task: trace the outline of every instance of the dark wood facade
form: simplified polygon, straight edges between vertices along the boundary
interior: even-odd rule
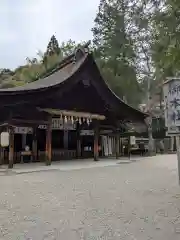
[[[51,123],[53,117],[60,117],[65,118],[67,116],[77,122],[76,133],[76,156],[80,158],[80,144],[78,119],[91,119],[91,128],[94,129],[94,159],[98,161],[99,149],[98,150],[99,133],[100,129],[111,129],[116,132],[120,128],[121,122],[132,121],[144,124],[144,119],[146,115],[126,104],[113,93],[109,88],[102,77],[91,53],[86,52],[84,49],[79,49],[75,53],[61,62],[58,69],[47,77],[25,85],[24,86],[0,90],[0,115],[1,131],[3,131],[5,124],[10,132],[9,163],[9,167],[13,167],[14,149],[14,137],[13,128],[16,126],[29,126],[34,129],[32,137],[32,149],[33,155],[32,159],[37,160],[38,142],[38,137],[37,130],[39,125],[46,125],[46,138],[45,157],[47,165],[51,164],[52,156],[52,127]],[[117,151],[118,153],[118,142],[117,145]]]

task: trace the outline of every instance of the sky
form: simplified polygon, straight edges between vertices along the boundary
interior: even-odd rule
[[[9,68],[13,69],[25,63],[26,57],[35,57],[38,50],[44,51],[52,35],[54,34],[59,42],[66,41],[70,39],[74,40],[78,42],[92,39],[91,29],[93,26],[93,22],[97,12],[100,0],[0,0],[0,68]]]

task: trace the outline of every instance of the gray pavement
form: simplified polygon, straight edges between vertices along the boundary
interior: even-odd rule
[[[159,240],[180,239],[180,188],[178,185],[176,155],[164,155],[151,158],[145,158],[130,164],[102,163],[104,161],[95,164],[94,162],[82,163],[72,163],[72,167],[63,169],[58,166],[55,170],[52,166],[46,171],[37,171],[33,172],[29,171],[23,174],[4,175],[0,176],[0,239],[25,240],[23,239],[41,240],[64,239],[73,240],[86,239],[91,240],[100,239],[148,240],[152,239]],[[29,168],[25,164],[24,168]]]

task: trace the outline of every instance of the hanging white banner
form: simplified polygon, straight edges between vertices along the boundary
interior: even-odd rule
[[[29,127],[15,127],[14,129],[14,133],[17,134],[32,134],[33,132],[33,128]]]

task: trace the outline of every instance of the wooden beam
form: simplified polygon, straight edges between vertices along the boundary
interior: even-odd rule
[[[98,161],[99,155],[99,122],[97,121],[95,121],[94,134],[94,161]]]
[[[96,114],[83,112],[73,111],[66,110],[54,109],[46,109],[36,108],[40,111],[43,111],[48,113],[52,115],[60,115],[78,118],[86,118],[98,120],[104,120],[107,118],[103,115]]]
[[[18,124],[19,126],[19,124],[32,125],[32,124],[36,125],[40,124],[38,125],[45,125],[49,124],[49,121],[41,120],[32,120],[18,119],[13,118],[12,120],[11,118],[11,123],[15,124],[14,125]]]
[[[47,126],[46,133],[46,165],[51,165],[52,155],[52,146],[51,141],[52,143],[52,118],[53,117],[49,116],[49,122]]]
[[[14,160],[14,130],[11,126],[9,129],[9,162],[8,167],[9,169],[13,168]]]

